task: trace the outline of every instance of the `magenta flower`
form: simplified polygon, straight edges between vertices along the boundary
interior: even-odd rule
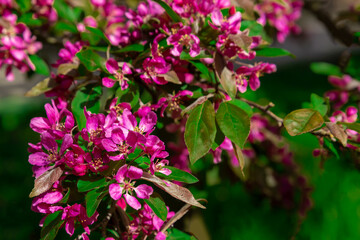
[[[277,38],[279,42],[284,42],[289,33],[292,32],[296,34],[300,33],[300,28],[296,25],[295,21],[300,18],[303,2],[298,0],[293,1],[291,0],[285,0],[280,3],[270,0],[266,0],[256,5],[254,9],[260,14],[260,18],[258,20],[259,24],[265,25],[267,21],[271,26],[276,27],[277,33]]]
[[[153,188],[145,184],[142,184],[134,188],[135,182],[131,180],[138,179],[142,176],[143,172],[142,170],[136,167],[132,166],[128,167],[127,165],[123,165],[118,171],[115,177],[117,183],[110,184],[109,189],[109,193],[111,197],[115,200],[119,200],[123,195],[127,204],[136,210],[138,210],[141,208],[141,204],[139,202],[135,197],[131,195],[133,191],[135,192],[137,197],[141,199],[148,199],[153,192]]]
[[[57,20],[58,16],[58,15],[55,9],[53,8],[54,0],[32,0],[32,3],[35,9],[35,13],[34,13],[33,17],[36,18],[42,17],[47,19],[50,22],[54,22]]]
[[[85,155],[86,157],[85,151],[79,146],[74,144],[71,146],[71,150],[67,151],[65,155],[65,161],[66,165],[72,169],[73,169],[72,175],[73,174],[77,176],[84,176],[87,170],[87,165],[85,162]]]
[[[166,62],[163,57],[156,57],[154,58],[148,58],[144,60],[143,64],[143,68],[146,72],[140,76],[142,80],[149,84],[153,82],[157,84],[162,85],[166,84],[167,82],[163,76],[161,74],[165,74],[170,71],[171,67],[171,65],[167,63]]]
[[[241,17],[241,13],[237,12],[229,17],[230,18],[224,18],[220,10],[218,10],[211,13],[211,22],[209,22],[209,24],[213,29],[218,30],[223,34],[236,34],[240,33]]]
[[[93,148],[92,154],[88,153],[86,154],[85,159],[88,165],[87,166],[92,172],[96,173],[104,171],[107,169],[108,169],[109,165],[108,164],[110,161],[108,157],[100,148],[96,147]]]
[[[260,76],[265,73],[269,74],[276,71],[276,65],[267,63],[258,63],[253,66],[242,66],[237,69],[236,72],[239,75],[236,77],[238,89],[242,93],[246,91],[247,87],[247,81],[245,84],[245,77],[248,77],[248,82],[250,86],[250,87],[253,91],[257,90],[260,86],[260,82],[259,77]]]
[[[109,88],[113,87],[116,81],[118,81],[120,85],[122,90],[128,88],[128,82],[127,84],[128,79],[123,75],[128,74],[132,74],[132,72],[130,68],[126,63],[122,63],[122,67],[120,69],[119,65],[114,59],[110,58],[106,63],[106,68],[109,72],[109,73],[114,75],[110,77],[105,77],[101,80],[104,86]]]
[[[192,30],[190,26],[185,26],[177,31],[176,33],[172,35],[167,39],[167,43],[174,46],[170,51],[172,55],[176,56],[180,56],[181,52],[183,51],[183,47],[186,47],[190,49],[189,53],[191,57],[196,57],[200,52],[200,44],[199,46],[200,41],[198,37],[193,34],[192,35]]]
[[[165,159],[155,161],[154,157],[152,157],[149,170],[151,171],[149,172],[153,175],[154,175],[156,171],[168,176],[173,172],[169,169],[165,167],[168,166],[169,162],[169,161]]]
[[[157,116],[154,112],[150,112],[141,118],[139,125],[135,117],[128,109],[124,109],[121,120],[120,122],[123,128],[125,135],[127,135],[126,131],[131,131],[135,133],[137,138],[136,141],[140,143],[145,143],[146,141],[146,137],[153,131],[157,121]],[[126,140],[130,141],[130,138]]]
[[[29,54],[34,54],[43,47],[40,42],[36,42],[36,37],[32,35],[31,31],[25,24],[21,23],[16,23],[17,19],[16,15],[11,13],[11,10],[5,9],[2,13],[0,27],[0,69],[2,66],[6,66],[5,73],[6,78],[9,82],[14,80],[14,75],[11,68],[15,67],[24,73],[30,70],[30,69],[34,70],[35,68],[28,55]]]
[[[56,181],[51,189],[44,193],[34,198],[32,202],[32,206],[31,207],[32,211],[46,214],[53,213],[59,210],[64,209],[60,206],[53,205],[58,203],[62,200],[63,196],[62,192],[63,190],[61,186],[59,181]]]
[[[154,109],[158,109],[161,108],[161,116],[164,117],[164,113],[167,108],[169,107],[169,110],[172,112],[177,112],[181,110],[180,105],[182,101],[192,96],[194,94],[190,91],[186,90],[180,90],[179,92],[174,95],[170,95],[166,98],[164,97],[159,100],[157,104],[150,106]]]
[[[87,121],[86,126],[86,128],[82,128],[81,135],[85,141],[92,142],[96,145],[101,147],[101,140],[105,138],[105,132],[111,129],[111,128],[113,124],[116,120],[116,115],[115,117],[114,112],[110,112],[106,117],[102,114],[94,114],[90,112],[88,112],[85,107],[84,109],[84,113]]]
[[[160,140],[157,136],[153,135],[149,135],[146,139],[146,141],[144,145],[139,147],[141,147],[143,149],[144,153],[149,155],[152,156],[155,154],[160,158],[165,158],[169,155],[165,150],[165,146],[164,142]]]
[[[134,132],[129,131],[126,138],[123,132],[120,128],[114,128],[111,133],[111,138],[107,138],[102,140],[102,145],[105,149],[107,151],[115,154],[109,154],[109,158],[112,160],[116,161],[125,159],[125,157],[129,154],[134,151],[136,143],[137,143],[137,138]]]
[[[60,49],[59,54],[58,53],[59,58],[55,64],[52,64],[53,67],[57,67],[62,64],[66,63],[70,63],[79,64],[79,60],[76,56],[76,55],[82,48],[82,47],[87,45],[86,43],[82,41],[78,41],[74,43],[70,42],[71,41],[66,41],[64,45],[65,48]]]
[[[45,104],[45,108],[47,116],[47,118],[41,117],[36,117],[31,119],[30,126],[32,130],[39,133],[48,132],[52,135],[56,137],[56,139],[60,139],[64,137],[64,135],[71,132],[74,126],[74,118],[72,113],[68,110],[64,108],[60,112],[56,106],[53,99],[51,106],[49,103]]]
[[[36,178],[49,169],[61,165],[64,161],[64,154],[67,149],[73,144],[73,137],[69,134],[65,134],[61,145],[60,150],[58,150],[58,145],[55,140],[54,136],[47,132],[43,132],[41,136],[41,143],[46,152],[40,151],[42,152],[36,152],[30,155],[29,156],[29,163],[34,165],[33,170]]]
[[[71,236],[74,234],[74,230],[75,230],[74,226],[76,221],[80,223],[88,235],[89,233],[90,235],[90,230],[89,225],[91,225],[96,221],[99,214],[95,211],[94,215],[89,218],[87,215],[86,210],[81,204],[75,203],[74,205],[65,207],[63,211],[61,219],[66,221],[65,222],[65,229],[67,233]]]
[[[157,217],[150,207],[146,204],[144,204],[144,208],[142,210],[141,209],[137,215],[133,215],[134,219],[131,222],[129,227],[129,231],[123,234],[124,239],[137,239],[140,233],[146,235],[144,236],[148,236],[154,234],[156,240],[164,240],[166,239],[166,235],[160,232],[159,232],[164,223],[165,222],[158,217]],[[169,211],[169,208],[167,207],[168,211],[167,220],[171,219],[175,214],[173,211]]]

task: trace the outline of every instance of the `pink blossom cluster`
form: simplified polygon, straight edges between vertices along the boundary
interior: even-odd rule
[[[24,73],[30,70],[35,70],[35,66],[30,59],[28,55],[32,55],[36,53],[42,48],[42,44],[40,42],[36,41],[36,37],[32,35],[31,31],[25,24],[17,22],[17,16],[12,13],[10,9],[6,9],[2,10],[0,6],[0,11],[1,15],[0,20],[0,68],[5,67],[5,73],[7,81],[14,81],[14,75],[12,70],[14,67],[18,69],[23,73]]]
[[[107,115],[92,113],[84,109],[86,120],[86,127],[76,133],[76,128],[73,114],[65,108],[59,109],[54,102],[45,105],[47,117],[36,117],[31,120],[30,127],[41,135],[41,141],[36,144],[29,144],[29,162],[33,167],[34,176],[38,179],[51,170],[58,167],[64,170],[64,174],[58,181],[54,183],[51,189],[34,198],[32,207],[34,211],[46,214],[62,211],[62,218],[67,233],[73,236],[75,223],[81,223],[85,231],[82,238],[87,239],[87,234],[91,234],[88,226],[95,222],[99,214],[95,212],[94,216],[88,217],[84,206],[78,203],[64,207],[62,201],[65,190],[61,184],[70,175],[80,176],[97,174],[101,175],[109,166],[113,162],[123,162],[115,175],[108,178],[112,182],[109,186],[109,193],[111,198],[116,201],[123,200],[123,207],[128,206],[136,210],[141,210],[144,214],[136,224],[137,228],[148,229],[146,234],[151,235],[155,231],[159,231],[163,221],[153,217],[153,213],[149,210],[147,205],[142,206],[138,199],[148,199],[153,192],[153,188],[146,184],[136,184],[136,180],[140,179],[145,171],[151,174],[160,173],[167,175],[171,174],[171,170],[166,168],[169,162],[165,158],[169,155],[165,150],[165,144],[156,136],[151,134],[155,127],[157,120],[157,115],[148,108],[141,108],[133,114],[128,103],[117,104],[117,97],[111,103]],[[142,168],[132,165],[134,161],[127,163],[128,155],[133,153],[137,149],[141,150],[141,156],[147,156],[149,160]],[[144,218],[151,216],[153,226]],[[135,235],[136,229],[132,228],[130,235]]]
[[[132,216],[134,218],[131,222],[129,226],[129,232],[124,233],[124,238],[127,239],[137,239],[139,235],[146,235],[144,236],[150,235],[155,232],[155,240],[166,240],[166,236],[163,232],[159,232],[164,223],[164,221],[154,214],[153,210],[146,204],[144,204],[144,208],[138,212],[140,213]],[[171,211],[170,212],[168,208],[167,220],[171,219],[175,214],[175,213]]]
[[[303,0],[284,0],[280,2],[272,0],[263,0],[253,8],[258,12],[260,16],[257,21],[264,26],[268,23],[277,30],[277,39],[280,43],[284,42],[288,35],[291,33],[299,34],[301,31],[300,27],[294,22],[299,19],[301,15],[301,11],[303,6]]]
[[[352,78],[350,75],[345,74],[341,77],[337,76],[329,76],[328,79],[329,83],[336,88],[325,93],[325,96],[329,98],[329,99],[332,103],[335,109],[339,109],[346,104],[349,100],[350,93],[351,91],[360,92],[360,85],[358,80]]]

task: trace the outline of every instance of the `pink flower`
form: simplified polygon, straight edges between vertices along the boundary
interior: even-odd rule
[[[72,172],[74,175],[81,176],[85,175],[87,168],[85,161],[85,151],[79,146],[74,144],[71,146],[71,150],[68,151],[65,155],[65,162],[67,166],[73,169],[73,172]]]
[[[32,130],[39,133],[48,132],[52,135],[59,139],[63,138],[65,134],[70,133],[74,126],[74,118],[72,113],[68,110],[64,108],[60,112],[56,106],[54,100],[52,100],[52,105],[48,104],[50,103],[45,104],[45,108],[47,116],[47,118],[40,117],[36,117],[31,119],[30,126]],[[61,121],[64,119],[64,122]]]
[[[142,80],[149,84],[154,81],[156,84],[163,85],[167,83],[167,82],[163,76],[160,76],[170,71],[171,67],[171,65],[167,63],[166,62],[163,57],[157,57],[153,58],[148,58],[144,60],[143,64],[143,68],[146,72],[140,76]]]
[[[218,30],[223,34],[236,34],[240,33],[241,17],[241,13],[237,12],[229,17],[230,18],[224,18],[220,10],[218,10],[211,13],[211,21],[213,22],[209,22],[209,24],[213,29]]]
[[[168,36],[167,42],[169,45],[173,45],[174,46],[170,51],[172,55],[176,56],[180,56],[181,52],[183,51],[183,47],[189,48],[190,49],[189,53],[191,57],[196,57],[200,52],[200,44],[199,46],[200,41],[198,37],[193,34],[192,35],[192,30],[190,26],[185,26],[180,29],[174,34],[169,37]]]
[[[122,67],[120,69],[119,65],[114,59],[110,58],[106,63],[106,68],[109,72],[109,73],[114,75],[110,77],[105,77],[101,80],[104,86],[109,88],[113,87],[116,81],[118,81],[120,85],[122,90],[128,88],[128,82],[127,84],[128,79],[123,76],[126,74],[132,74],[132,72],[130,68],[126,63],[122,63]]]
[[[31,208],[32,210],[33,211],[46,214],[53,213],[57,211],[63,209],[61,208],[63,207],[54,205],[58,203],[62,200],[63,196],[62,192],[63,190],[61,186],[59,181],[56,181],[51,189],[44,193],[34,198],[32,204]]]
[[[254,9],[260,14],[260,18],[258,20],[259,24],[265,25],[267,21],[271,26],[276,27],[277,33],[277,38],[279,42],[284,42],[286,38],[290,32],[297,34],[301,31],[299,27],[295,24],[295,20],[300,19],[303,2],[298,0],[292,1],[294,0],[285,0],[281,3],[271,0],[265,0],[256,5]]]
[[[249,82],[250,87],[253,91],[257,90],[260,86],[260,83],[259,76],[265,73],[269,74],[276,71],[276,65],[267,63],[258,63],[253,66],[243,66],[239,67],[236,71],[237,75],[236,78],[238,90],[243,93],[247,90],[247,86]],[[249,77],[247,81],[245,77]]]
[[[34,70],[35,68],[28,55],[30,54],[34,54],[43,47],[40,42],[36,42],[36,37],[31,35],[32,34],[29,28],[25,24],[21,23],[16,23],[17,19],[16,15],[11,13],[11,10],[5,9],[2,13],[0,25],[0,69],[2,66],[6,66],[5,73],[6,78],[9,82],[14,80],[14,75],[12,72],[12,68],[15,67],[24,73],[30,70],[30,69]]]
[[[82,47],[87,45],[86,43],[82,41],[78,41],[74,43],[69,42],[71,41],[66,41],[64,45],[66,47],[61,49],[60,48],[59,55],[60,59],[58,59],[56,63],[51,66],[56,67],[57,67],[62,64],[67,63],[73,63],[77,64],[79,63],[79,59],[76,56],[76,55],[82,48]]]
[[[161,116],[164,117],[164,112],[169,106],[169,109],[172,113],[173,111],[176,112],[181,111],[180,105],[181,101],[186,99],[192,96],[194,94],[190,91],[186,90],[180,90],[179,92],[174,95],[170,95],[170,93],[168,97],[164,97],[159,100],[157,104],[150,106],[154,109],[162,108],[161,109]]]
[[[80,223],[88,235],[89,233],[90,235],[90,230],[89,225],[92,225],[96,220],[99,215],[96,211],[94,215],[89,218],[87,215],[86,210],[81,204],[75,203],[74,205],[65,207],[63,211],[61,219],[66,221],[65,222],[65,229],[67,233],[71,236],[74,234],[74,226],[76,221]]]
[[[29,155],[29,163],[34,165],[33,170],[36,178],[46,171],[52,167],[58,166],[62,164],[64,160],[64,154],[67,149],[73,144],[73,137],[69,134],[65,134],[59,151],[58,149],[58,145],[55,140],[54,136],[47,132],[43,132],[41,136],[41,143],[46,152],[41,151],[33,153],[34,154]]]
[[[87,166],[92,172],[96,173],[104,171],[109,167],[108,163],[110,162],[109,158],[100,148],[96,147],[95,146],[92,152],[93,153],[87,153],[85,157],[85,161],[86,161],[88,165]]]
[[[135,182],[131,181],[135,179],[139,179],[142,175],[143,171],[137,167],[124,165],[118,171],[115,177],[117,183],[110,184],[109,189],[109,193],[111,197],[115,200],[119,200],[123,195],[128,205],[137,210],[141,209],[141,205],[135,197],[130,194],[135,191],[137,197],[141,199],[148,199],[153,192],[153,188],[145,184],[142,184],[136,187],[134,187]]]
[[[115,154],[109,154],[109,158],[112,160],[116,161],[125,159],[126,156],[130,153],[134,151],[137,140],[135,133],[129,131],[126,138],[121,128],[114,128],[111,133],[111,138],[107,138],[102,140],[102,145],[105,149],[107,151]]]

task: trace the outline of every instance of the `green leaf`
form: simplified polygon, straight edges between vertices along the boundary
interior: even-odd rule
[[[249,36],[261,36],[265,41],[270,42],[271,42],[271,39],[266,33],[263,26],[257,22],[253,20],[245,20],[241,22],[241,26],[240,30],[242,31],[246,31],[244,30],[249,29]]]
[[[294,55],[288,51],[284,49],[280,48],[275,48],[265,47],[256,51],[256,56],[269,57],[289,56],[295,58],[295,55]]]
[[[98,54],[93,51],[89,49],[85,49],[77,53],[76,55],[84,66],[91,72],[97,70],[98,68],[105,69],[105,59]]]
[[[169,240],[196,240],[196,238],[195,237],[185,233],[175,228],[172,228],[168,230],[168,235],[166,239]]]
[[[71,106],[72,110],[80,131],[85,127],[86,127],[86,119],[84,113],[84,107],[86,106],[87,110],[93,112],[91,113],[95,113],[99,112],[100,108],[100,102],[99,100],[102,93],[102,88],[101,86],[91,87],[93,86],[82,87],[79,91],[77,91],[75,96],[72,101]]]
[[[215,138],[216,133],[215,116],[215,112],[213,107],[211,103],[207,100],[202,104],[197,106],[190,114],[185,127],[185,142],[188,149],[190,158],[190,162],[193,164],[200,158],[206,154],[210,149]]]
[[[192,184],[198,182],[199,180],[194,176],[190,173],[179,169],[175,167],[169,166],[165,166],[164,168],[171,170],[171,174],[169,175],[168,176],[158,172],[155,173],[155,175],[167,180],[172,180],[182,182],[189,184]]]
[[[56,236],[58,231],[62,224],[63,224],[64,220],[61,220],[61,211],[57,211],[48,215],[45,219],[41,232],[41,240],[51,240],[55,239]]]
[[[360,60],[360,56],[354,54],[350,59],[345,70],[345,72],[349,74],[353,77],[359,79],[360,77],[360,70],[359,66]]]
[[[340,159],[339,153],[338,152],[334,145],[331,141],[326,138],[324,138],[324,145],[334,154],[337,159]]]
[[[131,52],[143,52],[145,49],[144,45],[140,44],[131,44],[133,45],[129,45],[124,47],[120,49],[115,51],[116,53]]]
[[[77,20],[77,15],[72,7],[71,7],[63,0],[55,0],[53,6],[56,10],[58,14],[59,17],[67,20],[71,22],[71,23],[75,23]]]
[[[35,66],[35,70],[33,70],[37,73],[47,76],[50,74],[50,71],[48,66],[44,60],[38,56],[36,55],[29,55],[29,57],[31,61],[34,65]]]
[[[250,105],[245,102],[242,101],[238,99],[234,99],[228,102],[240,108],[246,112],[249,116],[250,118],[253,114],[253,109]]]
[[[25,96],[30,97],[38,96],[47,91],[51,89],[49,86],[50,78],[46,78],[35,85],[32,89],[27,92],[26,92]]]
[[[74,26],[74,24],[61,21],[58,21],[53,27],[56,33],[60,35],[61,34],[63,34],[63,32],[78,33],[78,31],[75,24]]]
[[[205,58],[212,58],[212,56],[205,54],[204,51],[200,52],[200,54],[194,57],[191,57],[190,54],[184,51],[183,50],[180,56],[180,59],[183,60],[197,60]]]
[[[221,130],[225,135],[227,137],[233,142],[237,145],[242,148],[250,132],[250,119],[247,113],[240,108],[228,102],[224,102],[220,104],[220,105],[218,110],[216,114],[216,120]]]
[[[19,17],[18,22],[21,22],[25,24],[29,27],[36,26],[40,26],[42,25],[42,21],[39,19],[34,19],[33,17],[33,13],[29,12],[27,13],[21,14]]]
[[[284,125],[289,134],[292,136],[298,135],[309,132],[318,128],[321,127],[324,122],[324,120],[320,113],[318,111],[311,109],[300,109],[292,112],[287,115],[284,119]]]
[[[149,206],[153,211],[161,220],[166,221],[168,212],[167,208],[163,200],[158,197],[151,197],[148,199],[144,199],[144,200]]]
[[[198,61],[190,61],[189,59],[188,63],[189,62],[196,67],[199,71],[205,75],[206,75],[207,78],[210,78],[210,75],[208,67],[202,63]]]
[[[31,0],[16,0],[16,4],[17,3],[19,7],[21,12],[23,13],[29,11],[31,8]]]
[[[155,0],[153,1],[157,3],[162,7],[163,7],[166,12],[169,16],[174,22],[181,22],[182,20],[182,18],[176,13],[174,11],[168,4],[161,0]]]
[[[137,84],[133,82],[129,82],[129,86],[127,89],[123,90],[119,87],[116,92],[115,94],[118,98],[120,102],[128,102],[131,106],[133,108],[139,104],[139,100],[140,94],[139,88]]]
[[[70,189],[69,187],[67,191],[67,192],[64,197],[63,197],[59,203],[67,203],[69,199],[71,190]]]
[[[99,188],[101,189],[95,189],[87,193],[85,197],[86,207],[87,216],[90,217],[94,214],[99,205],[102,200],[102,198],[106,195],[107,189]]]
[[[342,76],[342,75],[341,71],[339,67],[335,65],[323,62],[318,62],[316,63],[312,63],[310,66],[311,70],[315,73],[325,75],[329,75]]]
[[[219,127],[218,123],[216,121],[216,134],[215,139],[213,143],[211,148],[215,151],[224,141],[225,140],[225,136],[224,134]]]
[[[327,106],[326,102],[323,97],[321,97],[313,93],[311,95],[311,100],[312,108],[317,111],[323,116],[325,116],[328,110],[328,104]]]
[[[103,187],[107,185],[106,179],[102,177],[99,179],[92,179],[84,180],[80,179],[77,184],[78,191],[81,192],[86,192],[95,188],[98,188]]]

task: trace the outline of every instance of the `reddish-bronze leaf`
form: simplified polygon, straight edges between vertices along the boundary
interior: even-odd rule
[[[192,194],[189,190],[185,188],[168,181],[163,180],[159,178],[148,173],[144,172],[142,178],[143,179],[151,182],[175,198],[176,198],[184,202],[197,207],[205,209],[205,207],[198,202],[197,202]]]
[[[236,34],[229,34],[229,39],[233,41],[237,46],[244,50],[248,52],[249,50],[249,48],[252,42],[252,38],[248,36],[248,30],[247,30],[243,32],[235,35]]]
[[[315,130],[317,128],[321,127],[324,122],[323,118],[319,112],[315,110],[311,109],[299,109],[290,113],[284,118],[284,122],[283,122],[286,129],[291,136],[299,135],[305,133]]]
[[[333,136],[340,141],[341,145],[342,144],[345,148],[347,144],[347,135],[344,129],[339,125],[335,123],[331,122],[327,122],[325,123],[327,127],[330,131]]]
[[[30,198],[35,197],[49,190],[52,186],[61,176],[63,172],[63,170],[61,167],[57,167],[47,171],[41,175],[36,179],[35,180],[34,187],[32,191],[29,196]]]
[[[176,84],[182,84],[177,75],[175,71],[170,71],[164,74],[158,75],[164,77],[166,81]]]

